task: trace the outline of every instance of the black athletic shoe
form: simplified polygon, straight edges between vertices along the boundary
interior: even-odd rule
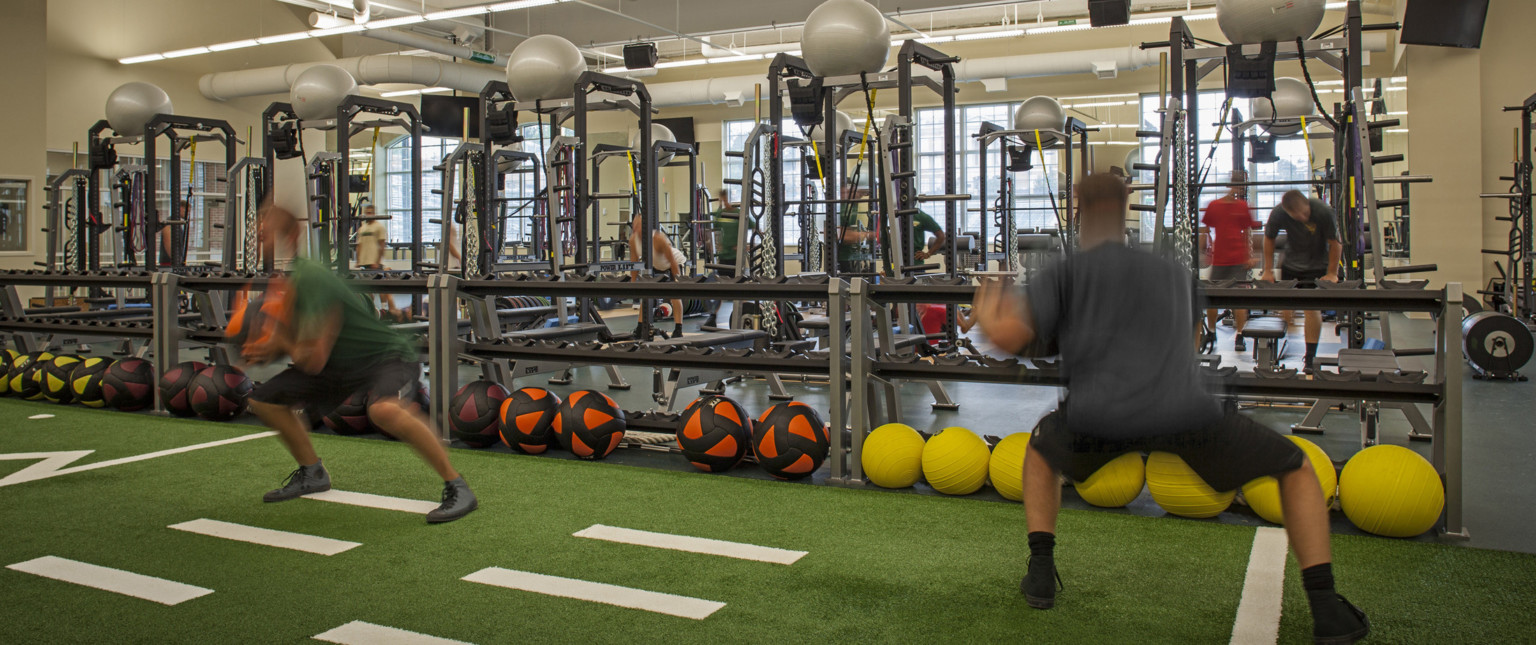
[[[681,338],[683,335],[683,329],[682,325],[677,325],[674,329],[671,338]]]
[[[301,467],[295,469],[287,478],[282,487],[266,492],[263,498],[264,502],[276,502],[289,500],[313,493],[326,491],[331,489],[331,484],[329,476],[323,465],[318,464],[311,468]]]
[[[1020,588],[1029,606],[1038,609],[1048,609],[1053,608],[1057,591],[1065,588],[1054,565],[1054,558],[1037,558],[1032,556],[1028,561],[1027,574],[1021,581]]]
[[[478,505],[476,497],[461,477],[451,482],[445,482],[441,505],[427,514],[426,518],[428,523],[444,523],[458,519],[477,509]]]
[[[1234,342],[1234,350],[1240,352],[1247,351],[1247,346],[1244,337],[1240,335],[1236,335]]]
[[[1370,631],[1370,623],[1364,612],[1353,605],[1342,596],[1334,593],[1334,599],[1313,603],[1312,608],[1314,623],[1314,642],[1318,645],[1349,645],[1366,637]]]

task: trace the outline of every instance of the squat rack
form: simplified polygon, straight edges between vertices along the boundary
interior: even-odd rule
[[[145,245],[145,267],[154,271],[159,265],[159,243],[154,240],[162,227],[171,226],[174,234],[179,229],[181,239],[173,242],[173,260],[176,265],[185,266],[186,257],[176,258],[174,253],[182,248],[189,236],[190,213],[177,213],[181,188],[180,156],[183,149],[200,141],[218,141],[223,145],[226,170],[235,167],[237,158],[236,144],[240,142],[230,124],[224,120],[161,114],[152,118],[146,125],[144,138],[145,176],[142,197],[146,215],[143,229]],[[163,135],[168,141],[169,178],[168,185],[172,217],[162,221],[158,206],[157,191],[158,140]],[[238,222],[232,208],[226,208],[224,230],[228,233],[238,230]],[[224,258],[221,266],[233,258]],[[184,137],[182,131],[191,131]]]
[[[1495,297],[1502,298],[1508,313],[1529,326],[1536,326],[1536,251],[1533,247],[1533,153],[1532,131],[1536,128],[1533,116],[1536,112],[1536,93],[1519,105],[1504,107],[1503,112],[1520,112],[1520,124],[1515,137],[1516,152],[1511,175],[1500,178],[1512,182],[1509,191],[1502,193],[1485,193],[1480,196],[1486,199],[1509,199],[1509,215],[1495,218],[1510,224],[1508,249],[1483,249],[1483,254],[1504,256],[1507,269],[1496,263],[1503,274],[1502,289],[1489,288],[1478,292],[1492,301]]]

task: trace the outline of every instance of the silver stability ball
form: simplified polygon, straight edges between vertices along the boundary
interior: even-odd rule
[[[148,121],[158,114],[174,114],[174,109],[171,100],[166,92],[153,84],[142,82],[131,82],[120,86],[110,93],[105,106],[105,115],[111,127],[118,135],[127,137],[143,135]]]
[[[335,118],[337,108],[347,96],[355,93],[358,86],[351,74],[339,66],[327,64],[317,64],[304,69],[296,78],[290,91],[290,103],[300,120],[321,120]]]
[[[514,98],[519,101],[554,100],[570,98],[574,95],[574,86],[580,76],[587,68],[583,55],[577,46],[563,37],[542,33],[529,38],[517,46],[510,55],[507,65],[507,84]]]
[[[676,138],[673,132],[664,125],[653,123],[651,127],[652,143],[661,142],[675,142]],[[641,143],[639,128],[630,131],[629,142],[629,147],[638,154]],[[670,162],[675,153],[668,151],[658,153],[657,160],[658,166],[663,166]]]
[[[1300,122],[1277,125],[1264,125],[1264,121],[1277,118],[1315,117],[1316,108],[1309,88],[1304,81],[1295,78],[1284,77],[1276,79],[1276,90],[1269,99],[1257,98],[1252,100],[1253,119],[1259,121],[1261,127],[1271,134],[1284,136],[1299,133],[1302,128]]]
[[[1255,44],[1265,42],[1293,41],[1297,38],[1310,38],[1317,30],[1322,21],[1325,11],[1325,0],[1216,0],[1216,18],[1221,31],[1232,44]]]
[[[851,130],[855,129],[854,123],[851,117],[839,109],[836,113],[836,121],[835,132],[836,136],[841,137],[842,133]],[[808,135],[811,141],[815,142],[818,147],[824,146],[825,138],[820,123],[809,130]]]
[[[1125,156],[1123,160],[1123,168],[1128,176],[1134,180],[1139,180],[1142,173],[1134,168],[1136,164],[1143,163],[1142,158],[1142,149],[1139,145],[1132,148]]]
[[[802,29],[801,47],[804,59],[810,70],[818,76],[829,77],[880,72],[884,68],[891,45],[890,33],[885,18],[878,8],[862,0],[827,0],[810,13]]]
[[[1038,141],[1047,148],[1061,139],[1057,134],[1044,132],[1048,130],[1058,132],[1065,129],[1066,115],[1060,103],[1054,98],[1043,96],[1035,96],[1024,101],[1014,112],[1013,130],[1041,130]],[[1027,144],[1036,144],[1034,132],[1020,135]]]

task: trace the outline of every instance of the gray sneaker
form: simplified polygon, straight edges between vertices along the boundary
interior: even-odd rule
[[[289,500],[309,494],[331,490],[331,483],[328,473],[320,463],[312,467],[299,466],[287,478],[282,487],[266,492],[263,498],[265,502],[276,502]]]
[[[428,523],[444,523],[458,519],[477,509],[478,505],[476,497],[462,477],[453,481],[445,482],[441,505],[427,514],[426,518]]]

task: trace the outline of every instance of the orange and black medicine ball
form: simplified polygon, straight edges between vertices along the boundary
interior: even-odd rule
[[[556,442],[552,430],[562,404],[561,398],[546,389],[535,387],[525,387],[514,392],[503,402],[500,413],[500,437],[508,447],[526,454],[541,454]]]
[[[571,394],[562,405],[554,426],[555,436],[563,447],[582,459],[602,459],[609,455],[623,439],[626,426],[626,415],[608,395],[592,390],[583,390]]]
[[[724,396],[712,395],[694,400],[682,414],[677,432],[677,441],[685,456],[692,465],[706,472],[721,472],[731,469],[743,459],[751,439],[752,420],[743,407],[735,401]]]
[[[761,467],[771,475],[784,479],[799,479],[811,475],[821,464],[829,453],[828,429],[813,407],[799,402],[774,405],[762,414],[755,425],[753,436],[753,448]]]

